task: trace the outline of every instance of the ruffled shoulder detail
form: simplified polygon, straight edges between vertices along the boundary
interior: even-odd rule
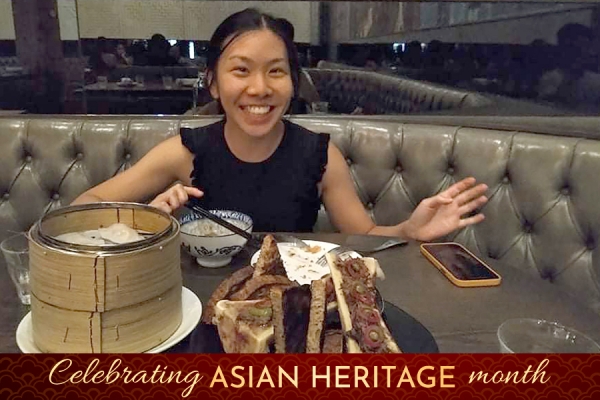
[[[193,169],[190,176],[192,179],[192,185],[198,187],[198,176],[201,172],[205,152],[211,148],[211,141],[218,140],[219,133],[222,129],[224,123],[222,120],[208,125],[196,128],[190,128],[184,127],[180,128],[180,135],[182,143],[194,156],[193,165]]]
[[[180,136],[183,144],[188,150],[194,154],[199,153],[204,148],[206,140],[213,133],[218,134],[222,129],[224,122],[222,121],[219,121],[205,126],[194,128],[190,128],[184,127],[180,128]]]
[[[205,127],[201,128],[180,128],[180,135],[182,143],[189,151],[195,154],[195,149],[197,148],[196,141],[200,136],[205,137],[199,131]]]
[[[320,183],[327,166],[328,160],[328,148],[330,140],[330,134],[317,132],[313,131],[293,122],[285,120],[287,132],[294,136],[293,145],[296,150],[302,149],[303,155],[307,161],[307,167],[308,175],[313,183]]]

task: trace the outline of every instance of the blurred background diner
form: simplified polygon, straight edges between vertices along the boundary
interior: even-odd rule
[[[251,5],[290,20],[295,26],[301,65],[305,70],[304,89],[290,110],[293,114],[313,112],[312,102],[328,103],[327,112],[342,114],[455,113],[466,114],[597,114],[600,106],[599,43],[599,5],[593,3],[419,2],[321,2],[277,1],[272,2],[167,0],[131,1],[65,0],[36,0],[28,2],[0,0],[0,69],[1,89],[0,108],[6,113],[212,114],[218,111],[203,85],[207,43],[210,34],[223,16]],[[440,101],[440,91],[450,94]]]

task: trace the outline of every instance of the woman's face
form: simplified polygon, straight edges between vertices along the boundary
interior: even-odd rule
[[[236,38],[225,50],[221,55],[218,62],[216,77],[212,82],[210,90],[212,96],[219,99],[227,117],[227,123],[251,136],[258,137],[265,136],[274,131],[289,106],[293,92],[293,88],[287,51],[284,42],[278,36],[268,29],[262,29],[245,33]]]
[[[119,44],[116,49],[118,55],[124,55],[125,53],[125,47],[121,44]]]

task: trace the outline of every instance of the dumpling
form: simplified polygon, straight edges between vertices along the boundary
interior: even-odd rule
[[[93,235],[83,234],[86,232],[73,232],[71,233],[67,233],[56,236],[55,238],[64,242],[75,244],[97,246],[104,245],[107,243],[100,237],[94,237]]]
[[[128,243],[137,241],[145,239],[138,232],[127,225],[122,223],[117,223],[105,228],[99,228],[98,230],[102,238],[113,243],[120,244],[124,243]]]
[[[101,240],[106,244],[99,231],[99,230],[95,229],[97,230],[91,230],[80,232],[83,235],[91,239],[96,240]]]

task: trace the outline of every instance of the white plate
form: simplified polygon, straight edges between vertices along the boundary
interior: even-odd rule
[[[301,249],[287,245],[284,243],[278,243],[278,247],[289,279],[298,282],[299,285],[308,284],[314,280],[318,279],[330,273],[329,267],[316,265],[316,261],[327,252],[340,245],[327,242],[304,240],[310,246],[318,246],[322,249],[315,253],[307,252]],[[260,253],[260,249],[251,257],[251,265],[255,265],[258,259]]]
[[[168,349],[183,340],[198,324],[202,314],[202,304],[198,297],[190,290],[183,286],[182,291],[182,308],[183,316],[181,324],[175,332],[165,341],[159,345],[145,352],[146,353],[159,353]],[[33,339],[31,320],[31,312],[29,312],[21,321],[16,331],[16,339],[19,349],[24,353],[42,353],[35,343]]]

